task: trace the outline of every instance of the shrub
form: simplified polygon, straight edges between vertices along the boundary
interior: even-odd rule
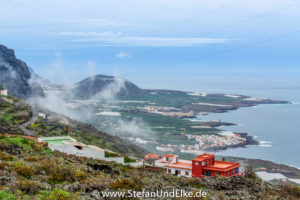
[[[107,151],[105,151],[105,157],[117,157],[120,156],[116,153],[111,152]]]
[[[0,159],[6,161],[10,160],[10,156],[6,153],[4,152],[0,152]],[[0,145],[1,145],[1,144],[0,143]]]
[[[26,164],[23,160],[19,160],[21,161],[17,161],[15,164],[15,167],[12,169],[20,175],[26,177],[26,178],[30,178],[31,177],[33,173],[30,166]]]
[[[127,156],[126,157],[125,155],[124,160],[125,163],[136,162],[136,160],[131,158]]]
[[[36,156],[28,156],[26,159],[27,161],[32,162],[37,162],[37,160],[38,160]]]
[[[0,200],[16,200],[16,197],[6,189],[7,190],[1,190],[0,193]]]
[[[3,170],[5,167],[5,163],[4,162],[0,162],[0,170]]]
[[[293,185],[289,183],[281,183],[280,186],[280,193],[281,195],[286,197],[289,196],[295,197],[297,199],[299,198],[300,200],[300,187]]]
[[[257,177],[257,176],[252,167],[253,166],[248,166],[250,165],[246,166],[245,171],[245,177],[252,179],[256,179]]]
[[[120,180],[119,179],[115,180],[116,181],[110,183],[109,186],[113,188],[114,189],[132,189],[139,190],[140,188],[134,183],[130,180],[128,179],[122,179]]]
[[[41,200],[78,200],[79,198],[77,194],[71,194],[68,192],[64,190],[56,188],[52,191],[45,191],[41,192],[39,196]]]
[[[79,169],[76,169],[75,172],[75,176],[77,180],[82,180],[86,178],[87,176],[87,174],[83,171]]]
[[[36,181],[26,180],[22,180],[17,182],[17,188],[22,191],[26,193],[27,194],[33,194],[37,193],[40,189],[40,183]]]

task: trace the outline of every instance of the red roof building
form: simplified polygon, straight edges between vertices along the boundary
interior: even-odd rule
[[[195,177],[201,178],[205,176],[217,176],[215,175],[230,177],[230,176],[239,175],[239,170],[240,164],[235,162],[228,162],[224,160],[222,161],[215,160],[215,156],[212,154],[203,154],[198,156],[191,161],[187,160],[178,159],[178,155],[168,154],[164,154],[161,159],[155,161],[155,166],[162,167],[166,168],[167,172],[178,176]]]
[[[223,161],[221,161],[215,160],[215,156],[212,154],[203,154],[196,157],[196,158],[192,160],[192,176],[201,178],[204,176],[216,176],[216,175],[229,177],[234,175],[238,175],[239,174],[239,170],[240,164],[236,162],[228,162],[223,159]]]
[[[154,153],[150,153],[144,156],[145,161],[146,160],[155,160],[160,158],[160,155]]]

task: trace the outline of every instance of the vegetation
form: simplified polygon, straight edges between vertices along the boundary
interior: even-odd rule
[[[32,114],[30,106],[24,103],[20,100],[16,98],[9,96],[7,97],[0,97],[0,134],[8,133],[15,134],[22,134],[22,132],[20,128],[19,129],[19,125],[27,121],[31,118]]]
[[[286,183],[278,186],[278,187],[265,183],[258,179],[253,179],[248,177],[218,178],[207,178],[203,179],[193,178],[178,177],[167,174],[163,172],[153,172],[143,168],[136,168],[102,161],[92,160],[87,158],[72,156],[63,153],[55,152],[51,155],[46,154],[48,147],[23,138],[15,137],[0,137],[0,163],[4,163],[0,169],[0,199],[16,200],[21,199],[50,200],[62,200],[85,199],[92,198],[92,193],[94,190],[123,191],[131,190],[142,191],[144,188],[146,191],[167,190],[171,188],[184,189],[188,191],[195,191],[201,189],[208,192],[209,196],[207,199],[218,198],[223,195],[225,198],[230,199],[232,195],[239,194],[240,199],[252,198],[253,199],[274,199],[278,198],[295,199],[299,198],[300,190],[298,187]]]
[[[105,151],[105,157],[119,157],[119,154],[113,153],[114,152]]]

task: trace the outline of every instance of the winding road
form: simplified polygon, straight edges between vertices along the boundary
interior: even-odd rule
[[[34,108],[33,106],[32,111],[32,118],[28,121],[24,123],[19,126],[24,132],[27,135],[32,136],[36,136],[36,134],[32,131],[26,128],[29,125],[33,124],[38,118],[38,111],[35,106]]]

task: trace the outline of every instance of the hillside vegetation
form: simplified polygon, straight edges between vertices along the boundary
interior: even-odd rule
[[[46,119],[39,118],[33,124],[28,126],[27,128],[32,130],[35,135],[42,136],[53,136],[70,135],[75,138],[79,141],[87,144],[91,144],[96,145],[102,148],[111,150],[124,155],[129,155],[138,157],[142,157],[148,152],[140,147],[122,139],[119,137],[110,135],[101,131],[99,131],[91,125],[80,122],[50,111],[39,108],[37,108],[36,112],[43,112],[48,114]],[[24,134],[19,125],[31,119],[32,115],[31,107],[17,98],[10,96],[6,97],[2,96],[0,98],[0,133],[5,134],[15,134],[19,135]]]
[[[32,112],[30,106],[24,103],[20,100],[11,96],[7,97],[3,96],[0,95],[0,133],[21,134],[23,134],[22,130],[19,127],[19,125],[27,121],[31,118],[32,114]]]
[[[92,193],[94,190],[103,191],[126,191],[130,190],[141,191],[144,189],[147,191],[168,190],[177,188],[195,192],[200,190],[208,192],[208,197],[203,199],[295,199],[300,198],[300,189],[292,185],[284,184],[277,186],[271,185],[251,176],[247,177],[218,178],[206,178],[202,179],[178,177],[167,174],[163,172],[155,172],[149,171],[144,168],[136,168],[83,158],[68,155],[57,152],[51,152],[45,144],[36,143],[33,141],[18,137],[0,137],[0,199],[38,199],[51,200],[58,199],[62,200],[93,199]]]

